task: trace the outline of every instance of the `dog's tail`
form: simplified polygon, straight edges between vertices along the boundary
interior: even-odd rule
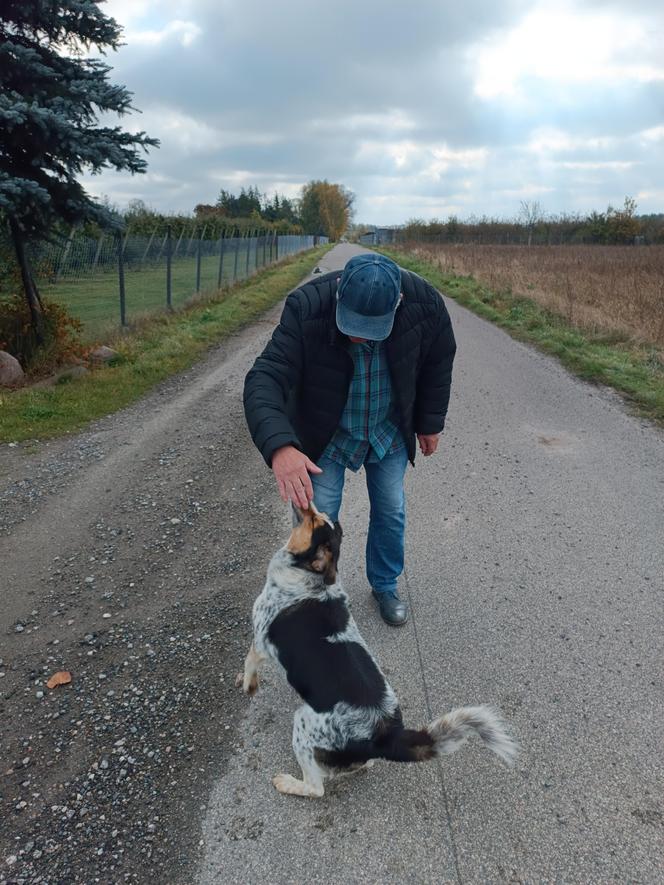
[[[414,762],[426,761],[441,755],[447,755],[456,752],[470,736],[477,735],[489,749],[495,753],[509,766],[513,765],[518,751],[518,746],[510,734],[500,714],[492,708],[487,706],[457,708],[435,720],[426,727],[418,730],[401,728],[393,730],[381,750],[383,757],[393,761]]]

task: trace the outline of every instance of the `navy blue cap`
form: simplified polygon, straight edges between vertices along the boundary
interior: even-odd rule
[[[399,303],[401,291],[401,274],[398,265],[390,259],[377,253],[366,253],[351,258],[346,265],[338,285],[337,294],[336,322],[340,331],[349,336],[379,341],[388,337],[392,329],[396,309]]]

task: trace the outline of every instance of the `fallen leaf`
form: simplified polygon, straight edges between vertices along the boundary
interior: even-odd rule
[[[58,671],[48,680],[46,684],[49,689],[52,689],[59,685],[67,684],[71,683],[72,679],[71,673],[68,671]]]

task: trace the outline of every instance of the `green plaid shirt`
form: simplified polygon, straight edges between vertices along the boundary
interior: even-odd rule
[[[398,451],[405,446],[402,435],[392,419],[391,383],[385,350],[380,342],[351,343],[349,349],[355,368],[345,408],[338,428],[323,453],[323,457],[327,457],[357,472],[365,461],[371,462],[380,461],[386,454]]]

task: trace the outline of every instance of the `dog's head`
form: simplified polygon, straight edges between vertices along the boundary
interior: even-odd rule
[[[321,575],[326,585],[331,585],[336,581],[338,561],[342,536],[342,530],[338,521],[334,523],[327,515],[318,511],[312,502],[307,509],[303,510],[293,504],[293,508],[297,521],[285,548],[294,558],[296,566]]]

